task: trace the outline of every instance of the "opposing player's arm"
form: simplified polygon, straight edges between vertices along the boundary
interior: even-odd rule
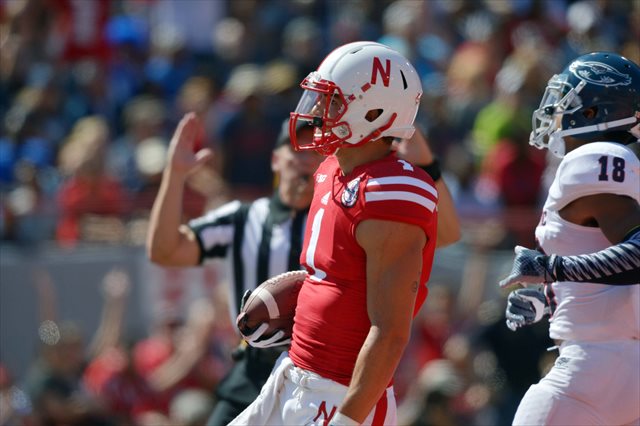
[[[339,411],[343,414],[359,422],[363,421],[384,392],[392,377],[409,338],[415,300],[418,290],[422,265],[422,251],[427,240],[424,232],[417,226],[396,222],[377,220],[366,220],[359,224],[356,231],[356,238],[361,247],[365,250],[367,258],[367,308],[371,324],[371,328],[358,356],[353,375],[347,394]]]
[[[615,285],[637,284],[640,273],[640,207],[636,201],[626,196],[611,194],[596,194],[578,199],[567,206],[560,212],[563,219],[584,226],[594,225],[599,227],[613,245],[598,252],[572,256],[545,255],[537,251],[517,246],[513,269],[510,275],[499,283],[502,288],[515,284],[533,284],[543,282],[566,281],[585,282]]]
[[[612,244],[609,248],[595,253],[576,256],[557,256],[553,263],[553,271],[558,280],[582,281],[609,284],[622,284],[637,283],[640,275],[640,206],[637,201],[627,196],[605,193],[582,197],[578,199],[559,212],[562,217],[574,223],[588,225],[593,223],[597,225]]]
[[[193,145],[198,130],[201,125],[194,113],[184,115],[176,130],[170,144],[168,154],[168,164],[164,170],[160,188],[151,211],[149,228],[146,245],[148,256],[153,262],[165,266],[192,266],[197,264],[200,258],[200,249],[194,234],[188,227],[181,225],[184,185],[189,174],[212,157],[213,153],[205,149],[193,154]]]
[[[616,244],[629,237],[629,233],[635,228],[640,227],[640,204],[635,200],[628,196],[612,194],[597,194],[580,198],[575,201],[566,208],[572,208],[573,217],[565,213],[565,209],[561,210],[560,215],[564,218],[574,223],[583,224],[588,224],[593,220],[612,244]],[[583,211],[582,216],[578,216],[578,213],[573,213],[573,211]]]

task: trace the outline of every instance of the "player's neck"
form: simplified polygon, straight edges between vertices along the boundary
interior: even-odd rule
[[[380,159],[388,155],[391,150],[390,145],[382,140],[372,141],[361,146],[355,147],[341,147],[335,154],[340,165],[343,175],[347,175],[355,168],[361,165],[369,163]]]

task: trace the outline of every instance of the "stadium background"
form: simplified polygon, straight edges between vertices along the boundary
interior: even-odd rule
[[[0,0],[0,403],[0,424],[34,424],[39,408],[29,402],[31,373],[47,351],[77,337],[82,368],[97,364],[104,351],[89,351],[92,338],[104,339],[105,327],[115,331],[108,343],[136,345],[145,339],[153,341],[162,325],[177,323],[186,336],[204,325],[210,328],[198,346],[199,362],[163,394],[168,400],[159,417],[146,424],[187,424],[190,413],[208,408],[214,402],[197,396],[209,395],[229,364],[229,354],[238,341],[228,320],[223,269],[215,262],[200,269],[176,270],[158,268],[147,261],[143,247],[148,215],[158,185],[166,148],[175,125],[185,111],[197,110],[206,125],[198,143],[215,149],[216,159],[190,181],[185,201],[185,220],[234,198],[249,199],[269,193],[273,185],[268,158],[281,122],[294,107],[300,94],[299,83],[334,46],[359,39],[376,40],[396,48],[410,58],[420,74],[425,92],[417,120],[442,163],[463,224],[463,241],[436,253],[429,301],[415,325],[413,339],[397,374],[403,424],[507,424],[520,396],[553,360],[544,324],[513,334],[503,323],[504,294],[497,290],[497,280],[509,267],[514,244],[533,246],[533,231],[555,162],[527,144],[531,115],[553,70],[558,70],[573,57],[592,50],[614,50],[640,63],[640,0],[428,0],[424,1],[352,0]],[[76,382],[89,399],[105,399],[93,367]],[[124,425],[134,418],[120,417]]]

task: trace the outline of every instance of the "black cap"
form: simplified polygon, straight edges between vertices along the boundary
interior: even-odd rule
[[[290,145],[289,126],[289,121],[290,123],[289,117],[283,121],[280,132],[276,140],[275,144],[274,149],[280,148],[281,146]],[[296,133],[298,133],[301,129],[306,128],[311,126],[307,122],[301,121],[296,122]]]

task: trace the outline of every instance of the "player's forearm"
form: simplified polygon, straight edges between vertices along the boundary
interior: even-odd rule
[[[598,252],[590,254],[571,256],[551,256],[548,261],[550,269],[558,281],[565,281],[588,282],[615,285],[637,284],[640,276],[640,229],[623,242]]]
[[[454,202],[449,190],[443,178],[439,178],[435,183],[438,194],[438,214],[437,237],[436,247],[439,248],[447,246],[457,242],[461,238],[460,225]]]
[[[611,285],[629,285],[638,284],[640,273],[640,230],[635,229],[620,243],[594,253],[568,256],[561,256],[553,254],[548,256],[536,250],[527,249],[521,246],[516,247],[516,255],[510,275],[499,282],[500,287],[506,287],[516,284],[532,284],[565,281],[593,283]]]
[[[385,391],[391,380],[408,340],[408,335],[394,332],[390,333],[383,332],[377,327],[372,326],[357,359],[351,383],[346,396],[338,411],[359,422],[363,422]]]
[[[147,250],[149,258],[154,262],[164,264],[166,260],[177,248],[182,237],[179,231],[182,217],[182,203],[186,176],[179,173],[174,172],[167,168],[164,173],[160,187],[155,201],[151,211],[148,235],[147,240]]]

